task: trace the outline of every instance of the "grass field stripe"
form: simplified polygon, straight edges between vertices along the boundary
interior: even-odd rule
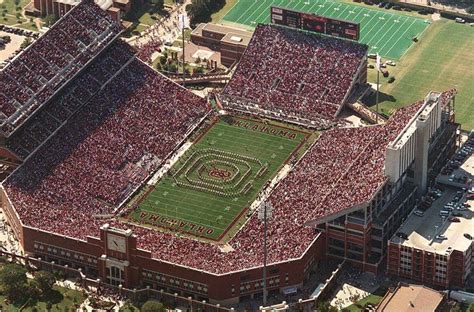
[[[404,38],[403,37],[405,34],[411,27],[416,21],[417,20],[413,20],[412,24],[407,28],[405,30],[400,37],[400,38]],[[398,40],[397,40],[390,48],[387,53],[388,54],[389,54],[391,50],[395,47],[397,43],[400,39]]]
[[[431,23],[429,23],[427,27],[423,28],[423,30],[418,34],[418,38],[421,39],[424,34],[429,27],[430,27]],[[400,58],[405,54],[412,48],[413,44],[410,44],[410,46],[408,48],[404,50],[400,56]],[[425,20],[424,23],[426,23]]]
[[[259,20],[263,13],[264,14],[265,14],[265,10],[262,10],[262,11],[257,17],[255,20],[256,23],[259,23]],[[267,6],[266,10],[270,10],[270,6],[271,4]],[[272,22],[270,21],[272,20],[268,21],[268,22]],[[270,17],[271,19],[271,16]]]
[[[310,6],[308,10],[305,11],[312,13],[314,12],[314,7],[318,5],[320,2],[318,1],[313,1],[315,2],[311,4],[311,3],[309,4]]]
[[[257,7],[249,16],[247,16],[243,22],[244,24],[248,19],[251,23],[252,21],[252,16],[256,13],[254,12],[259,12],[259,11],[263,4],[264,6],[266,3],[266,1],[262,1]],[[253,8],[253,5],[252,6]]]
[[[259,16],[267,10],[264,8],[268,8],[268,5],[266,1],[262,1],[257,9],[252,12],[247,18],[248,19],[250,19],[250,23],[256,23],[257,19],[257,18],[254,19],[253,17],[256,13]],[[263,9],[259,8],[263,5],[264,6]]]
[[[360,30],[361,35],[362,35],[365,29],[370,25],[373,18],[377,16],[376,15],[370,14],[371,15],[367,14],[369,15],[368,17],[364,15],[362,20],[361,21],[361,25],[362,23]],[[368,18],[371,18],[367,21],[369,22],[364,21]],[[368,10],[364,9],[364,12]],[[362,41],[362,39],[358,40],[361,41]],[[366,14],[368,13],[363,13]]]
[[[390,41],[395,34],[397,32],[395,32],[390,36],[389,40],[388,40],[380,47],[379,52],[381,53],[383,49]],[[405,23],[409,20],[408,19],[404,19],[406,20],[401,24],[399,28],[402,28]],[[394,43],[396,44],[399,39]],[[395,21],[394,24],[396,24]],[[378,42],[377,43],[378,45]]]
[[[370,35],[373,29],[377,27],[376,26],[380,23],[384,24],[384,21],[379,19],[374,23],[373,24],[369,31],[368,31],[362,36],[360,40],[363,41],[365,37],[366,38]],[[381,16],[374,15],[372,18],[379,17]],[[381,26],[379,29],[382,28]]]
[[[362,16],[361,20],[358,20],[359,14],[363,12],[362,8],[358,8],[357,11],[357,13],[353,20],[354,22],[358,22],[360,23],[363,18]]]
[[[269,11],[270,13],[270,8],[274,2],[271,0],[269,1],[266,0],[261,2],[262,5],[263,3],[263,8],[260,8],[260,7],[251,14],[251,17],[255,15],[253,14],[258,14],[258,16],[250,22],[253,22],[258,23],[258,20],[261,15],[262,17],[262,14],[268,14]],[[271,15],[269,15],[269,16],[271,20]]]
[[[325,16],[328,11],[334,7],[332,6],[336,4],[335,3],[326,1],[325,6],[326,7],[327,7],[326,9],[321,15]]]
[[[157,206],[152,206],[154,210],[146,209],[146,206],[140,210],[145,211],[152,213],[155,213],[161,215],[173,216],[178,217],[178,215],[188,220],[192,217],[187,215],[193,215],[196,211],[200,211],[202,214],[208,216],[203,220],[215,217],[216,213],[215,210],[209,209],[203,209],[203,207],[199,205],[195,206],[187,204],[186,208],[177,209],[181,203],[181,201],[171,201],[162,204],[161,208]],[[232,221],[234,216],[233,215],[225,214],[223,211],[222,213],[226,215],[226,221]],[[169,208],[170,205],[173,208]]]
[[[377,41],[373,43],[374,49],[375,50],[377,50],[379,53],[380,55],[381,48],[379,45],[379,43],[383,44],[384,47],[388,42],[391,42],[391,40],[396,33],[397,33],[398,29],[400,29],[400,25],[399,25],[393,21],[392,22],[392,26],[387,30],[385,35],[379,37]],[[396,24],[398,27],[396,30],[396,31],[391,32],[391,35],[389,35],[388,39],[386,38],[387,36],[386,34],[390,34],[390,31]],[[375,46],[376,47],[378,48],[375,49]]]
[[[239,2],[240,1],[236,1],[234,4],[229,10],[226,14],[222,19],[223,19],[225,20],[227,16],[228,14],[229,16],[229,13],[233,11],[233,10]]]
[[[388,42],[390,39],[396,32],[393,32],[393,33],[388,40],[384,38],[386,38],[387,34],[390,34],[390,30],[396,25],[399,26],[401,26],[396,23],[392,21],[392,24],[389,29],[386,30],[384,29],[385,34],[383,36],[379,36],[378,40],[377,41],[373,43],[373,46],[378,48],[377,46],[380,41],[383,40],[387,40],[384,42]],[[382,32],[383,27],[378,28],[380,29],[371,37],[377,39],[377,35],[381,30]],[[391,16],[388,21],[386,23],[390,22],[391,18]],[[378,49],[377,51],[379,51]]]
[[[345,6],[345,8],[335,17],[343,19],[345,18],[342,16],[345,11],[350,8],[349,6]]]
[[[247,9],[248,10],[246,10],[238,17],[236,21],[237,23],[241,23],[240,20],[247,12],[248,11],[252,8],[253,8],[254,4],[250,5]]]
[[[168,188],[169,191],[172,191],[178,193],[177,195],[186,194],[190,194],[189,190],[183,188],[183,190],[179,189],[176,189],[172,187],[173,188]],[[228,201],[229,200],[221,200],[217,197],[213,199],[213,202],[223,203],[221,204],[225,206],[233,205],[233,203]],[[193,197],[202,197],[203,199],[207,199],[210,197],[208,196],[204,196],[204,193],[200,193],[194,192],[195,193]],[[151,194],[150,199],[150,200],[155,201],[156,199],[160,199],[164,202],[162,198],[157,195],[155,195]],[[237,208],[241,205],[235,204],[234,208]],[[168,198],[172,198],[173,194],[166,197]],[[167,189],[167,187],[163,185],[162,188]]]

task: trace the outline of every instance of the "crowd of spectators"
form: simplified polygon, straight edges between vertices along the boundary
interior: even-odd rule
[[[342,104],[367,51],[366,46],[335,38],[325,37],[296,30],[287,29],[276,25],[258,25],[250,43],[241,59],[237,69],[229,83],[224,89],[223,96],[231,98],[230,105],[241,102],[249,102],[261,109],[272,111],[281,112],[287,115],[313,120],[321,118],[334,118]]]
[[[134,56],[134,50],[128,45],[120,40],[118,40],[109,47],[75,78],[74,83],[69,84],[61,90],[59,94],[41,108],[34,116],[27,120],[23,126],[10,137],[7,142],[7,146],[20,157],[24,159],[38,147],[43,142],[80,107],[85,103],[118,71]]]
[[[45,107],[44,118],[28,128],[28,137],[41,141],[59,126],[52,121],[65,123],[19,167],[3,184],[7,196],[25,225],[83,240],[89,235],[98,237],[101,225],[108,223],[113,227],[132,230],[137,237],[137,247],[150,251],[157,259],[215,273],[222,273],[254,267],[263,263],[263,253],[263,226],[255,212],[240,230],[229,242],[225,253],[215,245],[119,221],[114,217],[115,209],[153,172],[162,164],[196,125],[209,113],[210,109],[206,101],[158,74],[138,59],[129,62],[132,52],[121,53],[127,46],[119,41],[96,60],[51,106]],[[421,101],[397,111],[385,125],[370,126],[358,128],[342,128],[326,131],[271,193],[269,200],[274,206],[273,216],[268,225],[268,263],[274,263],[300,257],[318,235],[314,229],[305,226],[306,222],[331,215],[369,200],[384,182],[384,155],[386,146],[396,137],[422,105]],[[278,37],[274,45],[289,53],[291,42],[318,55],[319,63],[327,62],[331,70],[352,64],[350,54],[359,63],[360,46],[271,27],[259,26],[257,36],[266,37],[267,31]],[[326,72],[313,64],[314,59],[304,60],[298,53],[293,61],[306,70],[311,68],[322,75]],[[280,63],[273,70],[289,90],[295,86]],[[334,96],[342,96],[343,78],[335,82]],[[268,51],[262,62],[269,66],[265,59],[276,57],[277,50]],[[338,49],[345,51],[348,62],[336,58]],[[316,78],[309,72],[300,72],[300,80]],[[322,87],[316,93],[328,99],[330,92]],[[267,83],[270,75],[262,75],[262,87]],[[260,84],[255,76],[244,83]],[[334,56],[335,67],[325,58]],[[445,93],[441,96],[446,102],[449,94]],[[284,62],[291,69],[291,63],[289,59]]]
[[[107,216],[145,180],[187,135],[188,131],[202,119],[210,109],[206,101],[158,74],[140,61],[135,59],[110,82],[93,97],[48,140],[33,153],[21,167],[5,181],[4,187],[21,218],[25,224],[62,234],[84,238],[90,227],[99,226],[103,221],[95,218],[99,215]]]
[[[121,26],[113,20],[110,16],[91,1],[83,1],[52,26],[50,30],[14,59],[12,63],[0,72],[0,129],[7,135],[14,131],[30,114],[46,101],[98,53],[114,39],[122,30]]]

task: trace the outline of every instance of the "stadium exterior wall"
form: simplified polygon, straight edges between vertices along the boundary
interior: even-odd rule
[[[41,259],[59,265],[65,265],[74,269],[80,269],[86,276],[110,283],[110,263],[121,262],[127,264],[123,272],[123,279],[120,283],[123,287],[140,289],[148,286],[154,289],[163,289],[169,292],[192,297],[198,300],[206,300],[212,303],[227,305],[238,303],[242,297],[251,297],[262,292],[262,267],[253,268],[221,274],[214,274],[159,260],[153,258],[151,252],[137,248],[135,235],[127,236],[127,251],[123,254],[111,251],[107,247],[108,233],[115,230],[107,228],[101,228],[99,238],[88,236],[86,240],[82,240],[45,231],[23,225],[2,189],[3,208],[7,221],[11,226],[25,254],[32,257]],[[267,283],[270,291],[279,291],[288,287],[294,287],[301,288],[312,267],[325,258],[325,234],[320,234],[301,258],[275,264],[267,266]]]

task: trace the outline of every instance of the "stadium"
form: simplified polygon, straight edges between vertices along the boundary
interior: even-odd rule
[[[1,160],[17,168],[2,182],[2,209],[25,254],[77,269],[114,287],[137,288],[149,287],[212,302],[229,305],[262,293],[263,243],[264,227],[256,211],[262,202],[271,204],[273,212],[268,224],[267,284],[271,293],[301,288],[312,271],[328,258],[345,260],[367,271],[376,272],[384,268],[386,243],[455,148],[458,125],[454,120],[455,90],[431,92],[423,99],[397,111],[383,124],[352,127],[337,116],[366,80],[368,46],[354,42],[274,25],[259,24],[229,83],[217,97],[217,110],[208,102],[158,73],[136,57],[134,49],[120,39],[121,27],[92,2],[84,1],[68,12],[47,32],[12,61],[0,74]]]

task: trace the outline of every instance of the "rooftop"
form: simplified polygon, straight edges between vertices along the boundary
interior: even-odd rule
[[[252,32],[247,31],[242,29],[219,24],[207,23],[200,23],[192,32],[192,34],[202,36],[203,29],[204,30],[222,34],[226,35],[227,34],[231,34],[235,36],[241,37],[243,39],[248,43],[250,40],[252,36]]]
[[[439,214],[445,205],[452,200],[459,188],[449,187],[448,185],[440,198],[433,202],[432,206],[425,211],[422,217],[412,214],[407,219],[404,224],[400,227],[399,231],[409,235],[407,240],[394,236],[391,240],[391,242],[405,246],[433,252],[440,254],[444,254],[451,249],[465,252],[470,246],[472,241],[464,237],[465,232],[474,236],[474,200],[466,201],[472,206],[465,211],[457,211],[463,213],[463,217],[459,217],[460,222],[451,222],[446,218],[441,217]],[[471,171],[474,163],[474,157],[472,154],[466,161],[463,166],[470,167]],[[442,240],[436,239],[436,235],[444,235],[447,239]]]
[[[378,305],[376,309],[377,312],[410,312],[425,311],[427,312],[436,310],[443,300],[443,295],[439,292],[421,285],[407,284],[409,285],[400,285],[393,291],[389,291]]]

